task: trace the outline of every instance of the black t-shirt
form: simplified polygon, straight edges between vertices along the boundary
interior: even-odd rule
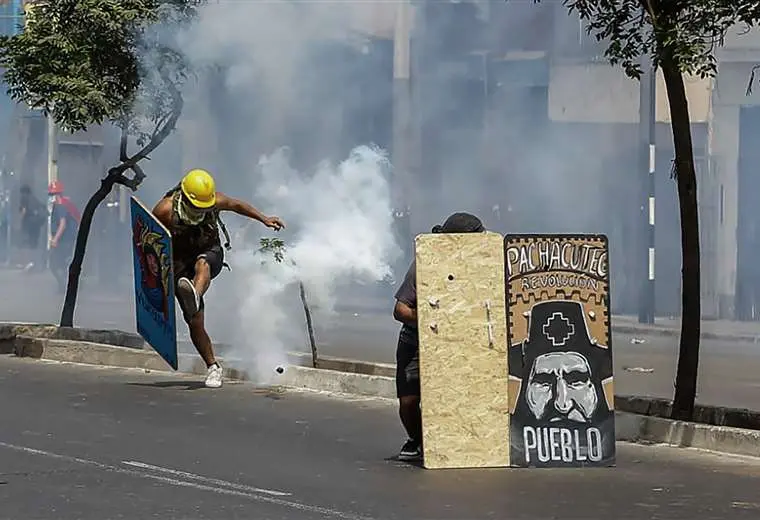
[[[76,238],[77,228],[77,222],[69,212],[63,205],[57,203],[53,205],[51,220],[51,237],[54,237],[60,224],[61,219],[66,219],[66,225],[64,231],[59,240],[59,244],[73,244]]]
[[[31,195],[26,195],[22,194],[20,200],[20,210],[25,210],[23,218],[23,223],[28,226],[32,227],[43,224],[45,221],[47,212],[45,206],[37,199]]]
[[[416,269],[415,262],[413,261],[395,295],[396,300],[416,309],[417,305],[416,280]],[[400,338],[411,345],[418,346],[419,342],[418,328],[407,324],[403,324],[400,335]]]

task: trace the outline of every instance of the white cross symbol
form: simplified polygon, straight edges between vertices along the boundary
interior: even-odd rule
[[[564,346],[569,339],[574,335],[575,331],[574,325],[560,312],[554,312],[547,320],[543,326],[542,331],[546,338],[551,341],[552,345],[555,347]],[[564,324],[564,334],[556,329]],[[560,338],[557,336],[563,336]]]

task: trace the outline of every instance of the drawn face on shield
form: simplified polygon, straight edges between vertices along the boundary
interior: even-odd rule
[[[597,391],[591,379],[591,370],[588,360],[582,355],[576,352],[553,352],[538,356],[533,363],[526,392],[526,403],[536,419],[550,420],[550,422],[567,420],[583,423],[589,422],[598,404],[598,396]]]

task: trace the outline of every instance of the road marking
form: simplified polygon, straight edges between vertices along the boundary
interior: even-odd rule
[[[252,493],[259,493],[276,496],[291,496],[291,493],[254,487],[235,483],[218,479],[211,478],[191,473],[152,465],[136,461],[122,461],[122,464],[146,470],[150,470],[160,472],[187,479],[194,480],[206,483]]]
[[[134,470],[102,463],[95,461],[7,443],[0,441],[0,446],[12,450],[83,465],[106,471],[142,478],[146,478],[165,483],[173,486],[184,487],[221,494],[246,498],[259,502],[268,503],[297,510],[321,514],[327,517],[339,518],[343,520],[374,520],[374,519],[355,514],[289,500],[272,496],[259,492],[253,492],[237,490],[214,485],[208,485],[154,474],[144,471]]]

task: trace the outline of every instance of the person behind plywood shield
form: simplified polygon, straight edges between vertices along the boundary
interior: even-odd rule
[[[396,384],[400,418],[408,437],[399,454],[399,460],[417,460],[422,458],[422,422],[420,406],[419,353],[419,340],[417,319],[416,264],[413,260],[395,296],[396,301],[393,313],[393,318],[403,324],[399,334],[396,356],[397,365],[396,372]],[[482,222],[477,216],[459,211],[449,216],[443,225],[437,225],[432,228],[432,233],[477,233],[486,231]]]

